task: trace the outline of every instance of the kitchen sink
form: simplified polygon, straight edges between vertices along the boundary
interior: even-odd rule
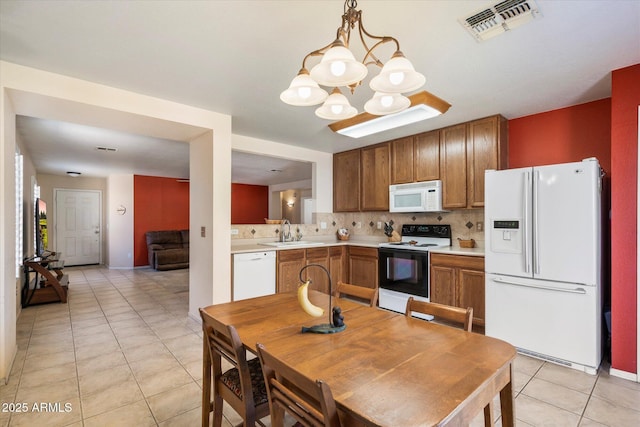
[[[286,247],[307,246],[311,246],[324,245],[324,242],[304,241],[289,241],[285,242],[277,241],[272,242],[262,242],[258,244],[262,245],[276,247]]]

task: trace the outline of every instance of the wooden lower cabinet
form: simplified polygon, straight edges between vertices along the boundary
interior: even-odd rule
[[[348,283],[355,285],[371,288],[378,288],[378,248],[355,246],[348,246],[348,266],[349,276]]]
[[[329,269],[334,290],[337,285],[338,281],[347,281],[346,268],[346,259],[345,255],[346,247],[344,246],[330,246],[329,249]]]
[[[300,283],[300,271],[304,266],[312,264],[320,265],[328,270],[330,274],[334,288],[339,280],[346,281],[345,266],[345,260],[344,256],[345,250],[345,246],[324,246],[304,249],[290,249],[277,251],[277,292],[286,292],[295,291]],[[303,279],[312,281],[311,289],[329,293],[329,282],[326,274],[320,267],[308,267],[303,273]]]
[[[319,267],[308,267],[303,273],[304,280],[311,280],[312,284],[311,289],[317,290],[325,293],[329,293],[329,278],[323,269]],[[320,248],[312,248],[306,249],[306,257],[305,264],[309,265],[313,264],[322,266],[328,271],[330,270],[329,259],[329,251],[328,247],[322,247]]]
[[[276,288],[277,292],[288,292],[297,290],[299,283],[299,272],[306,264],[306,258],[305,249],[289,249],[287,250],[281,250],[277,251],[277,284]]]
[[[485,323],[485,291],[484,268],[484,257],[431,253],[431,294],[430,301],[438,303],[465,308],[473,306],[474,314],[473,323],[483,327]]]

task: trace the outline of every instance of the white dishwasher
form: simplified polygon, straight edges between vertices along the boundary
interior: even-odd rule
[[[233,259],[233,277],[232,300],[236,301],[266,295],[275,294],[276,290],[276,251],[265,251],[263,252],[255,252],[234,254]]]

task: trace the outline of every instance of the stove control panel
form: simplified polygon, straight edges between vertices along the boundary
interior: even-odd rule
[[[437,225],[403,224],[402,227],[402,236],[432,237],[439,238],[451,238],[451,225]]]

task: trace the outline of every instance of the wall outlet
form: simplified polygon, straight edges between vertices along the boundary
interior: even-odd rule
[[[383,222],[379,221],[377,223],[377,229],[380,229],[378,230],[382,229],[382,223]]]
[[[483,231],[484,227],[484,225],[482,221],[478,221],[476,224],[476,227],[477,231]]]
[[[231,235],[237,235],[239,234],[239,230],[238,229],[232,228],[231,231]]]
[[[362,227],[362,224],[359,220],[356,224],[356,228],[359,229]]]
[[[320,228],[323,229],[327,229],[327,223],[325,222],[321,222],[320,224]]]

